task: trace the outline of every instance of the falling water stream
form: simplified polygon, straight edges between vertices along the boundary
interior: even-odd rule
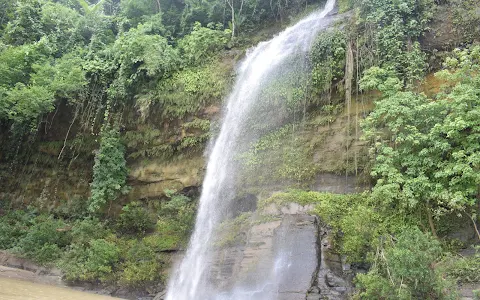
[[[257,113],[255,104],[261,100],[262,89],[274,78],[289,68],[299,64],[304,64],[305,58],[317,33],[331,23],[326,17],[333,9],[335,5],[335,0],[328,0],[323,10],[313,13],[293,26],[288,28],[269,41],[260,43],[257,47],[251,50],[239,67],[235,84],[224,109],[222,125],[209,156],[206,174],[203,184],[198,213],[194,231],[185,256],[174,272],[168,286],[167,300],[222,299],[236,300],[251,299],[272,300],[276,298],[273,293],[256,297],[258,287],[268,288],[278,282],[278,274],[282,273],[281,266],[285,265],[285,258],[281,255],[277,258],[271,271],[267,274],[262,274],[263,282],[251,287],[236,287],[231,291],[218,291],[209,281],[211,251],[218,225],[231,213],[232,203],[236,196],[235,183],[238,175],[236,157],[246,141],[251,141],[257,134],[248,126],[250,118]]]

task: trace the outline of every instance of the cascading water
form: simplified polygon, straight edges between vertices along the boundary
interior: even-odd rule
[[[216,228],[227,216],[231,215],[232,203],[236,195],[235,183],[237,179],[237,166],[236,157],[245,144],[254,139],[260,134],[255,132],[248,126],[255,114],[261,119],[255,107],[256,103],[262,100],[260,96],[262,90],[269,81],[289,68],[293,68],[303,63],[317,32],[330,23],[325,17],[333,10],[336,0],[328,0],[323,10],[312,14],[281,33],[270,41],[261,43],[249,53],[240,66],[234,88],[228,99],[224,114],[221,130],[211,151],[203,184],[198,213],[194,232],[190,241],[189,247],[183,260],[174,273],[168,287],[167,300],[222,299],[275,299],[274,293],[257,297],[255,289],[260,286],[263,290],[278,283],[278,276],[286,271],[288,264],[283,254],[276,259],[272,271],[264,275],[263,281],[250,289],[243,287],[235,287],[231,292],[219,291],[209,282],[209,264],[212,246],[215,239]]]

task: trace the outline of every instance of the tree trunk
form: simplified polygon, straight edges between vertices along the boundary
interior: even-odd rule
[[[233,0],[231,0],[231,4],[229,0],[228,2],[231,8],[231,15],[232,31],[232,40],[235,36],[235,16],[234,5]]]

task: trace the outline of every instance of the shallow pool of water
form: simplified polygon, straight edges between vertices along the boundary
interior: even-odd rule
[[[5,278],[0,278],[0,300],[78,300],[109,300],[120,299],[106,296],[102,296],[88,293],[74,290],[67,288],[34,283],[17,279]]]

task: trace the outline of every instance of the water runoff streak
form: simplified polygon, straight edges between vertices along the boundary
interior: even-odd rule
[[[199,208],[194,231],[185,256],[172,275],[168,288],[166,300],[190,300],[223,299],[226,292],[218,291],[209,281],[209,277],[212,248],[218,226],[227,216],[231,216],[232,203],[236,193],[235,184],[237,175],[238,163],[235,158],[244,144],[258,136],[248,125],[257,112],[256,103],[261,101],[262,90],[270,81],[283,72],[300,64],[304,64],[305,58],[317,33],[326,27],[330,22],[326,17],[334,8],[336,0],[328,0],[323,10],[313,13],[293,26],[288,28],[269,41],[261,43],[249,52],[237,71],[236,82],[224,109],[221,129],[211,149],[199,204]],[[226,299],[255,299],[250,295],[235,292],[230,294]],[[266,280],[275,281],[276,271],[277,265],[271,274],[264,274]],[[276,297],[260,298],[268,300]]]

